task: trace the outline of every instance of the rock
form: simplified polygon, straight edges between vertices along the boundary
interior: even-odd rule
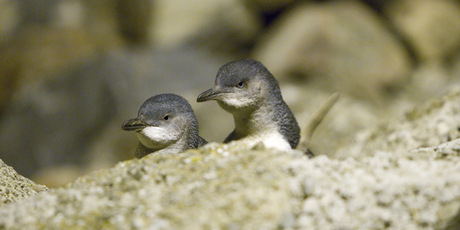
[[[117,26],[116,18],[115,1],[113,0],[88,1],[82,0],[58,0],[36,1],[27,0],[19,2],[20,19],[21,23],[18,29],[21,30],[26,29],[30,26],[49,27],[64,29],[74,29],[79,28],[88,31],[96,37],[101,37],[107,39],[107,41],[114,39],[119,39],[116,33]]]
[[[240,46],[252,41],[258,33],[261,27],[261,20],[248,9],[245,6],[242,2],[229,0],[221,1],[206,0],[194,1],[170,0],[155,1],[154,10],[154,21],[152,25],[152,43],[159,47],[177,47],[192,42],[202,44],[207,47],[211,47],[218,51],[228,50],[233,51]]]
[[[180,228],[197,229],[205,227],[233,226],[254,228],[274,226],[285,219],[287,223],[293,217],[289,212],[289,207],[292,202],[290,197],[289,174],[286,170],[265,171],[270,167],[276,168],[294,156],[283,153],[271,153],[265,158],[262,151],[247,151],[235,152],[237,146],[230,150],[214,144],[200,151],[193,150],[170,158],[150,155],[140,160],[132,160],[118,164],[115,168],[94,173],[60,189],[54,190],[37,198],[35,205],[37,210],[25,203],[23,207],[29,206],[28,210],[9,210],[25,218],[23,223],[16,222],[13,227],[11,222],[13,215],[3,215],[6,209],[0,209],[0,226],[9,227],[33,228],[36,220],[24,217],[36,212],[42,212],[41,218],[47,227],[58,226],[62,227],[73,226],[99,226],[105,228],[112,228],[116,226],[122,228]],[[56,215],[59,204],[65,205],[58,216]],[[71,213],[75,214],[80,220],[73,219]],[[229,168],[237,169],[241,173],[235,173]],[[85,207],[81,210],[75,210],[75,206]],[[285,217],[277,213],[286,213]],[[276,209],[270,208],[274,204]],[[235,212],[230,210],[240,210]]]
[[[45,185],[50,188],[54,188],[59,187],[77,179],[80,176],[85,174],[84,168],[82,169],[81,165],[75,164],[64,165],[62,164],[56,164],[58,165],[53,165],[34,172],[32,179],[37,182]],[[108,168],[110,167],[105,167]]]
[[[7,40],[8,40],[9,36],[11,35],[18,24],[19,22],[19,12],[18,14],[19,8],[18,3],[14,1],[4,0],[0,0],[0,44]]]
[[[116,33],[114,26],[109,26],[110,23],[104,23],[104,29],[99,28],[102,20],[96,17],[89,8],[94,5],[87,4],[80,0],[51,0],[49,1],[24,1],[16,3],[18,14],[18,19],[20,23],[0,48],[0,56],[3,60],[0,64],[0,79],[11,75],[17,83],[18,87],[44,77],[59,76],[58,74],[94,59],[104,54],[109,50],[121,46],[120,38]],[[104,10],[98,8],[98,15],[105,15]],[[110,20],[105,18],[106,22]]]
[[[99,55],[105,54],[108,50],[121,45],[120,38],[109,32],[104,33],[100,30],[96,32],[93,28],[87,25],[82,25],[82,11],[73,12],[72,10],[83,6],[71,2],[77,1],[63,1],[55,7],[54,1],[38,1],[27,1],[31,6],[22,2],[15,3],[21,14],[15,15],[21,23],[7,37],[4,41],[0,38],[0,84],[0,113],[10,103],[16,91],[30,84],[38,84],[42,81],[61,75],[61,73],[92,60],[97,59]],[[41,10],[48,9],[52,13],[46,12],[46,17]],[[5,16],[14,13],[12,9]],[[52,15],[58,15],[54,21]],[[58,7],[60,10],[50,10]]]
[[[7,165],[0,159],[0,207],[6,204],[18,201],[44,191],[48,190],[45,186],[39,185],[28,179],[20,175],[11,167]]]
[[[326,155],[330,157],[334,155],[337,149],[353,140],[355,133],[369,127],[373,127],[385,117],[392,114],[395,106],[389,107],[383,109],[373,104],[358,100],[355,98],[345,94],[341,94],[338,101],[329,112],[315,131],[312,138],[311,145],[311,149],[315,155]],[[305,129],[304,128],[308,119],[333,92],[324,91],[319,89],[313,85],[301,86],[288,83],[283,83],[281,87],[284,99],[295,115],[301,129]],[[334,140],[332,143],[330,140]]]
[[[424,106],[418,107],[405,113],[405,116],[397,121],[390,122],[387,124],[382,124],[372,129],[365,130],[357,134],[354,142],[347,146],[343,146],[339,151],[339,155],[360,157],[365,156],[362,154],[374,154],[379,151],[389,151],[397,153],[405,152],[409,149],[413,149],[432,146],[436,146],[448,141],[460,138],[460,88],[457,86],[447,94],[440,98],[434,99],[430,101]]]
[[[118,29],[127,41],[136,44],[148,44],[153,21],[153,9],[154,1],[150,0],[136,0],[132,1],[126,0],[116,0],[115,3],[117,14],[117,21]]]
[[[39,78],[56,76],[59,73],[83,64],[89,60],[95,59],[106,51],[116,46],[117,41],[99,40],[101,37],[95,37],[87,31],[79,28],[73,29],[65,29],[46,27],[31,27],[18,32],[15,36],[5,47],[3,51],[0,55],[6,61],[2,63],[0,67],[13,74],[20,88],[22,84],[27,84]]]
[[[446,0],[405,0],[401,1],[392,1],[387,6],[384,11],[396,28],[408,42],[415,52],[418,58],[424,62],[442,62],[451,55],[457,54],[460,47],[460,6],[458,1]]]
[[[0,3],[0,94],[0,113],[9,104],[16,89],[36,81],[41,81],[45,78],[56,76],[60,73],[90,60],[121,44],[120,39],[115,33],[115,26],[109,26],[110,17],[104,13],[108,10],[97,9],[98,18],[90,9],[89,1],[74,0],[26,1],[2,1]],[[99,19],[100,15],[107,16],[103,19]]]
[[[282,14],[269,30],[264,40],[257,44],[252,56],[266,65],[276,77],[283,78],[289,76],[303,79],[307,78],[319,80],[325,88],[349,93],[367,98],[371,97],[379,99],[387,87],[400,84],[406,77],[411,68],[410,57],[403,46],[385,27],[384,23],[370,10],[357,1],[335,1],[327,3],[299,5],[293,9]]]
[[[323,155],[309,159],[299,151],[281,152],[260,147],[256,151],[234,142],[227,144],[211,143],[197,150],[191,150],[172,156],[149,155],[144,158],[122,162],[110,169],[98,171],[80,178],[64,187],[43,192],[32,197],[0,207],[0,228],[13,229],[55,228],[186,229],[217,229],[221,228],[252,229],[457,229],[460,212],[460,179],[458,175],[460,163],[459,147],[460,139],[447,142],[444,135],[428,129],[436,145],[423,147],[389,140],[387,132],[375,133],[375,139],[392,148],[363,149],[362,158],[331,159]],[[446,120],[456,121],[458,116],[449,112],[453,104],[458,104],[460,89],[449,94],[411,113],[410,118],[397,121],[393,127],[409,127],[413,130],[420,130],[427,125],[420,121],[444,112]]]
[[[450,71],[446,66],[436,62],[429,62],[418,65],[411,74],[411,81],[406,86],[405,93],[409,95],[413,100],[419,103],[422,103],[438,95],[442,92],[446,91],[450,85],[458,84],[460,79],[458,78],[460,75],[456,75]]]

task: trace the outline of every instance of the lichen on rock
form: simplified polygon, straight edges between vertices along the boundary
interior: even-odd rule
[[[0,207],[5,204],[17,201],[25,198],[35,194],[39,192],[47,190],[46,186],[36,184],[32,181],[20,175],[11,167],[7,165],[0,159]]]
[[[294,219],[292,208],[296,196],[302,197],[302,194],[293,194],[290,183],[294,182],[286,168],[293,158],[308,162],[300,153],[267,152],[250,150],[241,151],[241,146],[211,144],[199,150],[192,150],[173,156],[149,156],[141,159],[122,162],[112,169],[99,171],[81,178],[65,187],[41,194],[20,204],[0,210],[0,225],[9,228],[17,226],[33,228],[39,223],[45,223],[47,227],[68,227],[85,226],[115,228],[184,228],[191,229],[232,227],[260,228],[281,225]],[[23,221],[18,223],[18,219]]]

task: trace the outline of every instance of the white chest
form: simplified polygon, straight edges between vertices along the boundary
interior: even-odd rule
[[[249,146],[253,146],[260,143],[261,141],[266,148],[275,149],[283,151],[287,151],[291,150],[291,147],[288,141],[284,139],[282,135],[278,132],[265,132],[267,133],[262,133],[258,135],[249,136],[239,140],[237,140],[243,142]]]

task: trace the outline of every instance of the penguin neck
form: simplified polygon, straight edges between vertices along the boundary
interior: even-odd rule
[[[152,154],[159,155],[169,155],[181,153],[189,148],[189,145],[188,140],[189,142],[190,128],[186,127],[179,139],[173,143],[170,144],[166,146],[158,146],[158,148],[153,147],[148,149],[152,150]]]
[[[235,128],[235,134],[238,139],[250,136],[262,134],[263,133],[277,131],[277,125],[273,114],[277,109],[266,100],[256,106],[239,111],[233,114],[234,118]]]
[[[183,137],[176,142],[166,147],[153,152],[153,154],[158,155],[170,155],[177,154],[183,152],[188,149],[186,141]]]
[[[189,145],[191,133],[190,127],[186,127],[181,137],[175,143],[171,145],[164,149],[168,149],[172,151],[175,151],[175,153],[179,153],[189,149]]]

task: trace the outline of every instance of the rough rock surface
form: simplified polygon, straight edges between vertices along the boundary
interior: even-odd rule
[[[3,204],[14,202],[25,198],[35,194],[39,192],[47,190],[46,186],[36,184],[32,181],[20,175],[11,167],[7,165],[0,159],[0,206],[5,205]]]
[[[406,112],[405,116],[398,121],[388,124],[382,124],[375,128],[366,130],[358,134],[355,142],[339,150],[339,155],[346,156],[357,156],[371,155],[378,151],[391,151],[397,153],[402,153],[408,150],[425,147],[435,146],[448,141],[460,138],[460,89],[457,87],[442,97],[429,101],[427,106],[419,108]]]
[[[376,132],[369,142],[373,143],[381,140],[382,144],[372,144],[373,148],[360,148],[364,151],[360,158],[332,159],[322,155],[309,160],[298,152],[279,152],[265,149],[261,146],[251,150],[234,143],[224,145],[211,143],[198,150],[192,150],[173,156],[153,156],[122,162],[111,169],[99,171],[83,177],[65,187],[44,192],[30,198],[0,207],[0,228],[15,229],[57,228],[126,229],[266,229],[282,228],[293,229],[458,229],[460,201],[460,138],[449,142],[446,136],[452,126],[459,128],[458,109],[460,102],[460,91],[457,90],[410,113],[409,117],[381,127],[382,132]],[[398,142],[389,137],[399,128],[408,134],[423,131],[432,138],[425,145],[415,144],[407,138]],[[437,120],[440,114],[444,114],[445,123]],[[405,135],[416,139],[421,138],[421,134],[417,136]],[[458,131],[448,136],[458,137]]]

